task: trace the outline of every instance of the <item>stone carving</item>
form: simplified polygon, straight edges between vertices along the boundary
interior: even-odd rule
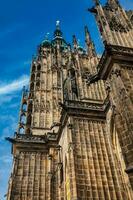
[[[125,32],[126,33],[128,29],[129,28],[124,25],[125,24],[119,23],[121,22],[117,19],[115,19],[117,18],[113,16],[110,21],[109,24],[110,27],[112,31],[119,31],[123,33]]]
[[[74,151],[75,145],[74,143],[70,142],[68,145],[68,151],[66,152],[71,153],[69,152]]]
[[[94,82],[98,80],[98,78],[97,73],[93,74],[89,73],[87,75],[87,84],[89,85]]]
[[[44,98],[41,102],[40,107],[40,112],[44,112],[45,110],[45,105]]]
[[[46,104],[46,111],[49,112],[50,112],[50,101],[47,101]]]
[[[34,106],[34,110],[35,112],[39,112],[40,107],[39,104],[39,100],[37,99],[36,98]]]
[[[128,98],[129,98],[127,93],[125,89],[126,88],[121,88],[119,92],[121,98],[123,102]]]
[[[108,80],[106,80],[105,84],[105,88],[108,93],[111,91],[110,85],[110,81]]]
[[[103,26],[106,26],[107,25],[106,20],[104,16],[101,16],[101,21]]]
[[[46,134],[45,134],[41,136],[27,135],[21,134],[17,134],[16,136],[16,140],[22,140],[20,141],[30,142],[31,141],[37,143],[38,141],[43,143],[46,142],[47,142],[47,138]]]
[[[132,106],[130,100],[126,95],[131,91],[131,83],[128,83],[132,76],[131,71],[127,70],[127,65],[133,66],[133,49],[114,45],[105,45],[106,48],[100,61],[97,55],[91,55],[88,50],[83,56],[84,50],[77,44],[72,50],[64,40],[58,26],[56,37],[49,41],[49,45],[44,45],[36,58],[37,65],[34,73],[39,78],[41,75],[41,82],[33,78],[33,87],[29,89],[33,91],[35,97],[32,99],[33,109],[28,107],[26,111],[27,121],[24,134],[16,134],[14,138],[7,138],[12,144],[13,156],[20,155],[24,150],[24,159],[16,161],[13,167],[13,175],[11,178],[11,184],[7,193],[7,199],[17,200],[46,199],[109,199],[120,200],[133,199],[130,195],[132,189],[128,189],[129,182],[127,176],[125,179],[125,168],[127,168],[126,172],[131,173],[132,168],[129,168],[132,163],[132,129],[132,114],[131,116]],[[96,17],[104,32],[103,35],[106,42],[116,42],[111,38],[112,34],[107,23],[112,19],[113,14],[111,14],[114,8],[112,7],[107,18],[102,5],[98,4],[95,9]],[[121,168],[117,165],[114,153],[111,145],[110,134],[114,128],[115,121],[115,127],[119,137],[120,146],[125,156],[126,165]],[[123,24],[116,14],[115,20],[111,22],[112,30],[116,29],[118,24],[118,30],[125,31],[119,24]],[[46,48],[49,52],[48,59],[42,57],[42,53]],[[61,152],[57,153],[56,148],[57,144],[61,146]],[[125,67],[121,78],[121,67]],[[26,97],[28,106],[30,103],[30,98]],[[88,84],[95,83],[89,87],[85,84],[88,80]],[[108,0],[109,4],[117,0]],[[122,38],[124,34],[117,34]],[[39,91],[36,91],[37,87],[41,87]],[[116,105],[116,112],[112,105]],[[63,53],[64,60],[62,63],[62,54]],[[91,47],[90,41],[88,41],[89,47]],[[95,0],[97,4],[101,1]],[[41,85],[44,80],[44,86]],[[60,107],[57,105],[60,101]],[[57,85],[58,79],[60,83]],[[61,107],[61,112],[58,111]],[[62,78],[64,82],[62,85]],[[98,68],[96,67],[99,62]]]
[[[108,13],[108,11],[115,12],[117,11],[119,6],[120,6],[119,2],[116,0],[114,1],[107,2],[104,8]]]
[[[70,82],[69,78],[66,78],[63,84],[63,92],[64,100],[69,100],[69,86]]]
[[[73,124],[70,123],[66,126],[70,129],[74,128],[73,127]]]
[[[57,101],[57,100],[54,96],[53,101],[53,109],[57,109],[58,106]]]
[[[36,116],[34,116],[33,119],[33,125],[34,127],[37,126],[37,122],[38,120]]]
[[[44,127],[44,116],[42,116],[44,115],[40,116],[40,127]]]
[[[82,72],[82,77],[83,79],[87,79],[89,77],[90,73],[89,69],[86,67],[84,67],[84,70]]]
[[[94,102],[86,102],[76,101],[76,102],[73,100],[67,100],[65,104],[67,108],[68,107],[71,108],[84,109],[89,110],[87,109],[95,110],[104,111],[107,107],[109,104],[109,97],[107,97],[104,102],[102,101],[98,103]]]
[[[72,93],[76,95],[77,99],[78,97],[78,91],[77,87],[76,78],[75,69],[73,68],[70,69],[70,73],[71,85]]]
[[[72,94],[73,93],[74,93],[78,99],[78,91],[77,87],[76,78],[75,78],[71,79]]]
[[[117,67],[113,69],[111,73],[112,75],[116,75],[117,77],[120,76],[121,76],[121,69],[118,67]]]

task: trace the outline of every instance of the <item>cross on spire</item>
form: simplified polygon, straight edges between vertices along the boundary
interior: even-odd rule
[[[62,33],[60,29],[60,21],[58,19],[56,22],[56,29],[54,33],[54,37],[57,38],[58,37],[62,38]]]
[[[56,29],[60,29],[60,21],[58,19],[56,22]]]

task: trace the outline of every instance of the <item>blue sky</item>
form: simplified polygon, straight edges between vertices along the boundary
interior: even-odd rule
[[[96,26],[94,18],[91,14],[87,12],[87,8],[93,5],[93,0],[25,0],[21,1],[15,0],[0,0],[0,71],[0,138],[0,151],[1,155],[0,160],[0,200],[3,200],[7,190],[7,184],[9,176],[11,169],[12,162],[11,151],[11,146],[4,138],[8,136],[13,136],[15,130],[17,125],[19,109],[20,105],[21,93],[23,85],[27,85],[29,79],[30,65],[32,57],[36,52],[37,45],[44,39],[46,33],[49,32],[50,34],[51,39],[55,28],[55,21],[60,19],[61,23],[61,27],[65,37],[66,41],[71,42],[72,40],[72,35],[75,34],[80,41],[81,45],[84,45],[84,26],[87,25],[91,31],[91,36],[95,42],[98,53],[102,53],[102,44],[99,40],[99,35]],[[127,9],[133,9],[133,0],[120,0],[121,4]],[[102,3],[106,1],[103,0]]]

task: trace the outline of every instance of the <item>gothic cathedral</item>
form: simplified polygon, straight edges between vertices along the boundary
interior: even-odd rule
[[[29,90],[24,89],[22,97],[18,129],[13,138],[6,138],[12,143],[13,165],[12,172],[9,181],[7,200],[133,200],[133,12],[124,10],[121,6],[118,0],[108,0],[104,7],[100,4],[99,0],[95,0],[95,7],[88,9],[95,17],[104,45],[104,51],[101,57],[97,55],[93,41],[91,39],[87,26],[85,28],[85,32],[86,50],[80,47],[75,36],[73,36],[73,47],[64,40],[58,20],[52,41],[47,38],[39,45],[37,56],[33,58],[31,68]]]

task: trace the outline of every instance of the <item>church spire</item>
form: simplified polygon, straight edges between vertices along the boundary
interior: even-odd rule
[[[62,36],[63,34],[60,28],[60,21],[58,19],[56,22],[56,29],[54,33],[54,38],[57,39],[62,39]]]
[[[75,35],[73,35],[73,45],[74,49],[77,49],[78,47],[78,43],[77,39]]]
[[[60,21],[58,19],[56,22],[56,29],[59,30],[60,30]]]
[[[67,48],[68,46],[68,45],[64,38],[63,39],[63,34],[60,27],[60,22],[58,19],[56,22],[56,28],[54,32],[54,37],[51,43],[53,47],[54,46],[58,46],[59,48],[59,46],[63,49]]]
[[[85,40],[87,48],[87,52],[90,57],[96,56],[96,52],[95,49],[94,44],[91,39],[90,32],[89,34],[88,28],[89,27],[85,26]]]

